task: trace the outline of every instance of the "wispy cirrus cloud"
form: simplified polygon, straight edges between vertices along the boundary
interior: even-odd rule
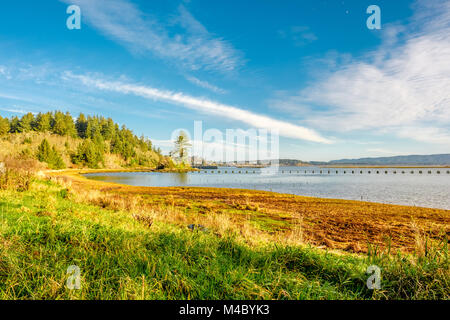
[[[291,26],[289,29],[285,30],[280,30],[278,31],[278,35],[283,39],[287,39],[291,41],[292,41],[295,46],[302,46],[318,40],[318,37],[312,32],[308,26]]]
[[[20,106],[15,106],[15,105],[10,108],[0,108],[1,111],[4,111],[12,113],[23,114],[31,113],[33,114],[37,114],[37,112],[28,110],[23,108]]]
[[[3,66],[0,65],[0,76],[1,76],[9,80],[11,79],[11,76],[9,71],[7,67]]]
[[[180,5],[170,24],[165,24],[139,10],[135,5],[126,0],[59,0],[66,3],[79,5],[82,11],[83,19],[106,36],[123,45],[133,52],[150,53],[157,57],[164,59],[191,70],[213,70],[223,72],[231,72],[237,70],[244,63],[240,52],[234,49],[232,45],[225,40],[210,33],[184,6]]]
[[[325,74],[321,79],[294,94],[286,94],[282,97],[276,97],[271,102],[272,107],[294,114],[299,111],[306,111],[310,115],[306,123],[315,128],[332,128],[336,131],[343,132],[362,131],[388,134],[424,142],[450,145],[450,1],[427,1],[421,0],[414,3],[415,14],[408,25],[382,26],[386,33],[382,46],[360,58],[352,58],[337,69]]]
[[[226,90],[220,88],[206,81],[202,80],[199,79],[193,76],[186,76],[186,79],[190,82],[198,86],[209,90],[216,93],[225,94],[226,92]]]
[[[96,88],[102,90],[124,94],[129,94],[142,97],[153,100],[159,100],[174,104],[180,105],[189,109],[208,114],[218,116],[224,118],[241,122],[256,128],[273,129],[278,130],[281,136],[321,143],[331,143],[331,141],[313,130],[287,122],[275,119],[265,115],[261,115],[241,108],[202,98],[190,96],[181,92],[174,92],[131,83],[127,83],[116,81],[110,81],[87,75],[77,75],[67,71],[63,76],[63,80],[67,80],[71,81],[76,80],[82,84],[91,88]]]

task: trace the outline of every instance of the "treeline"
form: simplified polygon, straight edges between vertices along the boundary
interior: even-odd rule
[[[149,139],[142,136],[138,138],[133,132],[124,126],[120,126],[111,119],[100,116],[86,116],[82,113],[75,120],[69,112],[54,111],[54,112],[40,113],[36,115],[28,113],[20,117],[5,118],[0,116],[0,136],[8,134],[31,132],[46,132],[62,136],[84,139],[70,156],[72,163],[87,166],[93,169],[104,165],[104,155],[107,153],[119,155],[124,159],[129,166],[158,166],[163,158],[161,150],[154,147]],[[47,162],[51,166],[59,168],[64,164],[55,148],[50,146],[48,141],[44,140],[39,147],[37,157],[40,161]]]

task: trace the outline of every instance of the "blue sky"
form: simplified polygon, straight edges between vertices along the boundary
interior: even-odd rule
[[[250,128],[274,127],[280,130],[280,157],[308,160],[321,160],[406,154],[450,153],[450,1],[363,0],[343,1],[210,1],[206,0],[172,1],[103,0],[19,1],[3,3],[0,15],[0,115],[5,116],[58,109],[72,113],[101,114],[129,127],[136,133],[148,136],[166,152],[170,149],[170,137],[173,130],[183,127],[192,132],[194,120],[202,120],[204,129]],[[71,3],[81,7],[81,30],[70,30],[66,28],[67,8]],[[368,5],[377,4],[381,10],[382,30],[369,30],[366,25]]]

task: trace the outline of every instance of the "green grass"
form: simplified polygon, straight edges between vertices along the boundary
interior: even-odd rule
[[[114,211],[73,201],[71,194],[60,186],[48,181],[34,180],[29,191],[0,190],[0,299],[386,299],[449,299],[450,293],[448,251],[446,244],[428,251],[424,257],[406,257],[379,253],[374,249],[369,256],[341,255],[314,248],[273,244],[249,245],[239,242],[231,233],[227,236],[217,236],[213,230],[206,232],[194,231],[167,223],[155,221],[151,227],[133,218],[132,212]],[[366,268],[374,263],[382,269],[382,289],[373,291],[366,287]],[[78,265],[81,271],[81,290],[66,289],[67,268],[71,265]]]

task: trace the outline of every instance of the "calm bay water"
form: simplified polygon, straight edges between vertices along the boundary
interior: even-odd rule
[[[179,173],[136,172],[100,173],[84,175],[91,179],[118,183],[135,186],[183,186],[233,188],[251,189],[325,198],[360,200],[383,203],[439,208],[450,210],[450,168],[416,168],[412,169],[408,168],[363,168],[326,168],[280,167],[278,173],[271,175],[262,175],[260,169],[248,168],[221,168],[213,170],[203,170],[199,172]]]

